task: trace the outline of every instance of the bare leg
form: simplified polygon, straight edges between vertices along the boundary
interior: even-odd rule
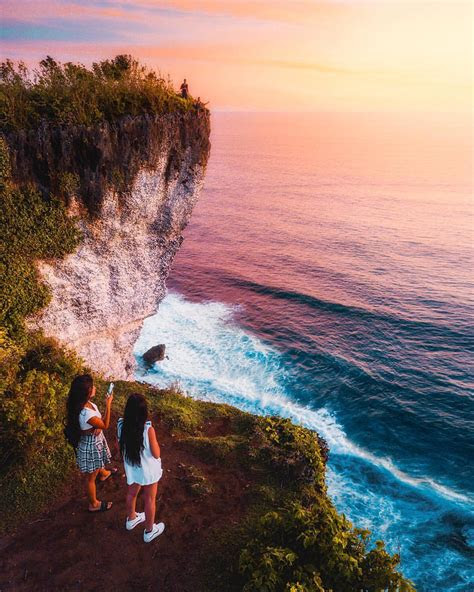
[[[158,484],[157,482],[150,485],[144,486],[145,517],[146,517],[145,523],[145,527],[146,531],[150,532],[153,528],[154,521],[155,517],[156,507],[156,499]]]
[[[138,494],[141,488],[141,485],[135,483],[128,486],[127,494],[126,498],[127,520],[133,520],[136,516],[136,503]]]
[[[91,473],[85,473],[87,494],[89,501],[89,509],[92,510],[98,507],[101,503],[97,500],[96,493],[96,478],[99,471],[97,470]]]
[[[111,473],[111,471],[104,469],[106,468],[102,468],[100,469],[99,470],[99,476],[101,480],[105,480]]]

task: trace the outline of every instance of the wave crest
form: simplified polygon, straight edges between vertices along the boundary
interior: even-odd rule
[[[169,293],[161,303],[158,314],[146,320],[134,351],[139,361],[146,350],[157,343],[165,343],[169,357],[155,365],[150,372],[142,368],[137,378],[160,387],[165,387],[172,383],[179,383],[187,393],[199,399],[232,404],[246,411],[263,415],[276,415],[287,418],[316,431],[328,442],[331,454],[355,456],[388,473],[394,478],[412,487],[422,489],[427,493],[463,503],[469,502],[469,498],[427,477],[412,477],[396,467],[391,459],[376,456],[350,440],[332,412],[326,408],[315,409],[291,399],[284,388],[289,376],[278,351],[234,324],[232,320],[236,307],[213,301],[196,303],[187,300],[179,294]]]

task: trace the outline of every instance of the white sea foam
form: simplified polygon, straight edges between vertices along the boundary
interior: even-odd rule
[[[327,441],[332,454],[349,455],[360,458],[386,471],[399,480],[407,484],[458,502],[470,502],[467,497],[428,478],[410,476],[396,467],[391,459],[378,457],[354,443],[349,439],[333,414],[326,408],[314,409],[292,400],[285,391],[284,384],[288,374],[283,366],[280,353],[234,323],[232,319],[235,309],[228,305],[217,302],[194,303],[175,293],[169,293],[161,303],[158,314],[145,321],[140,337],[135,346],[135,354],[139,357],[149,348],[158,343],[166,343],[168,358],[155,365],[153,371],[139,374],[138,379],[163,387],[178,382],[188,394],[200,399],[229,403],[249,412],[285,417],[316,431]]]
[[[376,523],[378,536],[384,535],[391,530],[393,531],[393,525],[401,522],[403,518],[399,505],[396,500],[388,496],[383,496],[375,489],[362,486],[355,486],[352,477],[335,471],[329,465],[326,474],[326,480],[331,497],[336,506],[342,511],[349,514],[351,519],[355,520],[358,527],[372,530]],[[399,540],[395,533],[395,540],[389,541],[395,546],[394,551],[396,551]],[[392,540],[394,535],[392,531]]]

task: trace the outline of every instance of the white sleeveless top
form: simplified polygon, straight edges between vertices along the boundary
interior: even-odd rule
[[[141,452],[141,466],[135,466],[128,463],[124,457],[123,461],[128,485],[135,483],[141,485],[150,485],[159,481],[162,476],[161,458],[155,458],[151,452],[148,434],[148,431],[151,426],[151,421],[147,421],[144,426],[143,439],[144,448]],[[120,437],[123,423],[123,418],[119,418],[117,425],[117,433],[120,441]]]
[[[84,407],[79,414],[79,424],[81,430],[88,430],[94,427],[87,422],[93,417],[97,417],[102,418],[101,414],[98,409],[96,405],[90,401],[88,402],[93,406],[93,410],[87,407]]]

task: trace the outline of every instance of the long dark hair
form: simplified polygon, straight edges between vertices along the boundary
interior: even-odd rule
[[[125,407],[122,427],[120,437],[120,451],[124,459],[130,464],[136,466],[141,466],[141,461],[140,455],[144,447],[143,440],[144,426],[148,416],[148,409],[146,400],[142,394],[134,393],[129,396]]]
[[[65,436],[69,443],[76,449],[78,445],[81,433],[79,421],[79,414],[89,399],[94,385],[92,376],[88,374],[84,374],[74,378],[71,384],[66,406],[67,413],[66,420],[66,425],[64,431]]]

